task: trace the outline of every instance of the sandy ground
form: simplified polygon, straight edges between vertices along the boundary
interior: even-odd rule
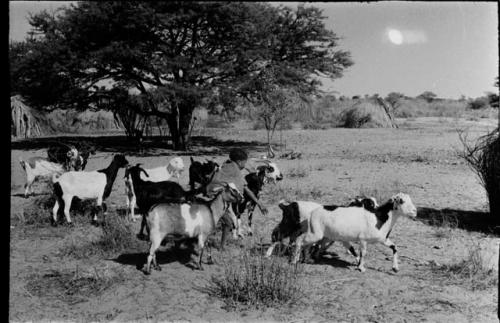
[[[90,225],[89,219],[75,214],[76,227],[22,224],[18,219],[40,194],[26,199],[22,197],[24,178],[18,159],[45,155],[45,150],[13,150],[11,162],[11,192],[10,321],[62,320],[67,321],[205,321],[368,322],[496,322],[497,286],[475,291],[463,281],[437,275],[431,268],[433,264],[450,264],[464,259],[475,244],[480,244],[484,265],[494,269],[493,275],[497,275],[499,242],[498,236],[471,229],[443,228],[432,226],[419,219],[424,208],[429,216],[437,216],[445,209],[450,209],[458,215],[468,212],[487,212],[485,193],[476,176],[455,153],[461,146],[455,129],[468,129],[471,137],[482,135],[496,126],[496,120],[484,119],[475,122],[455,119],[424,118],[403,122],[401,129],[365,129],[289,130],[283,132],[282,137],[288,148],[302,152],[302,159],[277,161],[285,177],[283,182],[265,187],[262,197],[270,212],[266,218],[256,211],[254,223],[255,236],[238,242],[247,245],[259,240],[269,243],[271,230],[282,218],[276,202],[283,197],[312,200],[323,203],[341,203],[362,192],[373,192],[385,196],[400,190],[408,193],[419,210],[418,220],[400,219],[391,235],[400,253],[400,273],[391,273],[391,250],[381,245],[369,245],[366,272],[361,274],[352,267],[354,259],[337,243],[329,249],[341,259],[326,259],[318,264],[306,265],[303,278],[304,296],[295,305],[254,310],[227,310],[222,300],[208,295],[203,289],[212,275],[220,275],[226,265],[242,251],[237,243],[231,243],[225,252],[214,251],[215,265],[206,265],[204,271],[193,271],[168,250],[159,259],[163,270],[146,277],[138,268],[144,263],[148,246],[147,242],[142,242],[142,251],[132,250],[107,258],[77,259],[59,256],[60,249],[72,242],[84,244],[98,236],[101,229]],[[116,282],[98,294],[69,304],[49,290],[34,295],[30,286],[52,271],[71,272],[95,272],[115,278]],[[232,140],[255,142],[247,146],[250,155],[256,157],[264,150],[265,132],[236,128],[211,130],[210,134],[221,142]],[[109,216],[117,216],[117,210],[125,206],[123,170],[120,171],[108,201]],[[131,163],[141,162],[147,168],[166,164],[173,151],[157,149],[151,157],[126,156]],[[113,153],[100,151],[88,163],[87,170],[99,169],[107,166]],[[224,149],[219,150],[204,146],[198,149],[213,150],[217,161],[225,161]],[[179,180],[184,186],[189,182],[187,170]],[[42,184],[35,187],[38,193],[48,193]],[[41,209],[39,217],[49,217],[51,212]],[[182,156],[187,167],[190,156]]]

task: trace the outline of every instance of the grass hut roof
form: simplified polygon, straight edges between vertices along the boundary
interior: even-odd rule
[[[342,112],[341,119],[341,126],[348,128],[396,128],[397,126],[394,121],[390,107],[381,99],[377,98],[378,99],[361,100]]]
[[[19,95],[11,96],[11,135],[15,138],[28,138],[41,136],[47,133],[49,128],[48,123],[40,112],[27,106]]]

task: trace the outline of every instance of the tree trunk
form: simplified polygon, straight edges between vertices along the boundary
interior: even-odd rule
[[[177,111],[173,111],[167,119],[168,124],[171,136],[172,144],[174,150],[187,150],[189,142],[188,134],[194,106],[187,104],[179,105],[179,116],[178,118]]]

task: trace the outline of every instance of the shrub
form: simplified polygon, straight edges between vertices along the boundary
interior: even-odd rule
[[[280,305],[291,304],[299,300],[303,293],[302,288],[301,276],[303,271],[302,264],[292,265],[277,257],[265,258],[262,251],[257,255],[252,255],[249,250],[245,250],[237,259],[233,259],[226,265],[222,275],[212,275],[210,280],[206,289],[211,296],[221,297],[229,308],[236,309],[241,306],[245,307],[256,308],[268,307]]]
[[[489,101],[487,97],[479,97],[468,102],[467,108],[474,110],[483,109],[489,107]]]
[[[459,153],[459,157],[463,158],[477,175],[486,191],[489,202],[490,211],[490,215],[497,217],[496,221],[500,224],[500,146],[499,127],[486,135],[478,138],[476,142],[472,144],[467,140],[467,135],[463,133],[459,133],[459,138],[463,145],[464,150]]]

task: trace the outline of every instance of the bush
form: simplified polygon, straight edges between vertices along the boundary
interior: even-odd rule
[[[209,281],[207,288],[208,293],[212,296],[216,296],[222,298],[226,303],[229,308],[235,309],[241,306],[253,308],[267,307],[280,305],[291,304],[299,300],[303,293],[302,288],[301,276],[303,271],[303,265],[291,265],[277,257],[265,258],[263,253],[256,255],[252,255],[249,250],[245,250],[239,258],[226,265],[222,276],[217,275],[213,275]]]
[[[500,146],[499,127],[485,136],[479,137],[473,145],[468,142],[467,137],[464,133],[459,133],[459,137],[465,149],[459,153],[459,157],[463,158],[477,175],[486,191],[489,202],[490,211],[490,215],[497,217],[496,221],[500,224]]]
[[[483,109],[489,107],[489,101],[487,97],[481,97],[472,100],[468,102],[467,108],[474,110]]]

